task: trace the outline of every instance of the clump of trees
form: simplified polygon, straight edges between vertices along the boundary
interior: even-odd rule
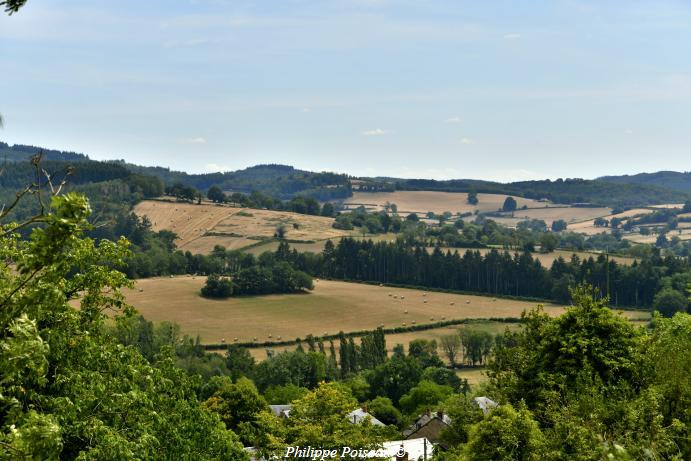
[[[282,242],[275,254],[269,253],[258,260],[254,258],[246,258],[241,262],[226,260],[219,265],[218,271],[209,275],[204,286],[201,291],[202,296],[213,298],[226,298],[232,296],[289,293],[297,293],[312,290],[314,286],[312,277],[303,271],[295,269],[289,261],[291,256],[287,242]],[[217,256],[226,257],[225,250],[220,247],[216,249]]]

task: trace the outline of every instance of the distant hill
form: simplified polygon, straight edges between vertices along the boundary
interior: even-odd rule
[[[72,162],[89,160],[89,156],[73,152],[49,149],[33,146],[16,144],[11,146],[4,142],[0,142],[0,161],[9,161],[13,162],[29,160],[33,156],[40,152],[43,153],[45,160],[58,161],[67,161]]]
[[[632,175],[610,176],[605,176],[597,179],[607,182],[621,184],[636,184],[657,186],[684,192],[691,193],[691,172],[660,171],[652,173],[643,173]]]
[[[259,165],[235,171],[198,174],[191,174],[162,167],[139,166],[120,160],[100,162],[90,160],[87,155],[24,145],[11,145],[0,142],[0,161],[4,161],[5,176],[0,179],[0,187],[17,187],[24,183],[30,173],[29,168],[18,165],[40,151],[44,153],[46,162],[54,168],[74,164],[76,168],[72,181],[79,184],[117,179],[124,180],[132,173],[148,190],[151,177],[157,178],[166,185],[178,183],[204,191],[215,185],[228,192],[261,192],[275,198],[286,200],[298,195],[309,196],[325,201],[341,200],[352,196],[352,189],[368,192],[403,190],[423,190],[453,192],[470,192],[511,195],[534,199],[547,199],[557,203],[628,208],[656,204],[686,202],[691,196],[691,173],[665,171],[627,176],[608,176],[593,180],[575,179],[528,181],[509,183],[462,179],[441,181],[425,179],[407,179],[384,177],[351,179],[348,175],[329,172],[315,172],[300,170],[288,165],[272,164]]]
[[[291,166],[275,164],[259,165],[231,172],[199,174],[190,174],[159,167],[145,167],[129,164],[124,165],[133,172],[158,177],[167,184],[181,183],[204,191],[215,184],[227,192],[238,192],[249,193],[256,191],[284,200],[299,195],[310,196],[320,200],[332,200],[345,198],[352,195],[350,180],[347,175],[328,172],[313,172],[295,169]]]

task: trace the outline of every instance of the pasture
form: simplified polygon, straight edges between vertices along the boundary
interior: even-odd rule
[[[174,232],[180,237],[176,242],[178,248],[196,253],[209,253],[215,245],[222,245],[229,249],[239,249],[272,238],[278,226],[283,226],[286,232],[284,236],[288,239],[308,242],[349,235],[347,231],[332,228],[333,218],[299,214],[288,212],[241,208],[204,203],[200,204],[178,203],[169,201],[145,200],[136,205],[133,211],[140,216],[146,216],[151,222],[154,231],[166,229]]]
[[[538,303],[498,298],[443,293],[323,280],[315,282],[315,291],[305,294],[274,295],[231,298],[224,300],[203,299],[198,293],[205,281],[204,277],[181,276],[173,278],[156,278],[137,280],[135,288],[123,290],[127,300],[147,319],[157,322],[165,320],[178,322],[183,333],[194,336],[199,335],[203,343],[233,342],[236,337],[239,342],[292,340],[310,334],[317,336],[336,333],[341,330],[347,332],[374,329],[381,325],[385,327],[430,323],[442,320],[500,317],[519,317],[523,311],[534,307]],[[565,307],[549,304],[544,309],[551,315],[560,315]],[[640,315],[640,312],[626,312],[625,315]]]

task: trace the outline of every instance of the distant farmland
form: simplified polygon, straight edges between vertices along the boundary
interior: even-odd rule
[[[316,282],[316,289],[309,294],[277,295],[210,300],[199,297],[199,291],[204,282],[204,277],[187,277],[145,279],[137,281],[136,289],[125,291],[127,299],[147,319],[155,321],[169,320],[177,322],[185,334],[200,335],[202,343],[218,343],[224,338],[229,344],[237,337],[239,342],[290,340],[310,334],[317,336],[336,333],[341,330],[346,332],[373,329],[381,325],[390,328],[395,326],[430,323],[446,319],[505,317],[519,317],[522,311],[535,307],[537,303],[488,297],[429,292],[425,295],[423,291],[323,280]],[[550,315],[557,315],[564,311],[564,307],[548,304],[545,308]]]
[[[396,191],[394,192],[380,192],[376,193],[354,192],[353,196],[343,201],[350,209],[362,205],[374,211],[381,211],[387,202],[397,204],[398,212],[407,214],[412,212],[424,214],[430,211],[439,214],[448,211],[454,214],[458,212],[493,212],[499,210],[508,196],[500,194],[478,194],[479,203],[475,206],[467,203],[467,193],[462,193],[431,191]],[[541,208],[554,205],[536,200],[518,197],[514,197],[519,208],[525,206],[532,208]]]
[[[229,207],[206,203],[201,205],[168,201],[146,200],[136,205],[134,212],[140,216],[147,216],[156,232],[165,228],[174,232],[180,237],[176,243],[180,249],[198,253],[209,253],[215,245],[222,245],[230,249],[239,249],[272,238],[278,226],[284,226],[287,239],[307,242],[349,235],[348,231],[339,230],[332,227],[334,219],[326,217],[305,215],[288,212]]]

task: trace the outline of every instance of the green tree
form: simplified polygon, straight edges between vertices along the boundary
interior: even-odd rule
[[[407,393],[400,398],[399,402],[399,406],[403,412],[409,415],[416,415],[428,410],[434,410],[437,405],[453,394],[453,390],[450,386],[442,385],[429,381],[421,381]]]
[[[245,459],[237,438],[223,427],[218,417],[202,408],[195,395],[196,384],[174,362],[169,353],[161,353],[152,365],[135,348],[118,344],[105,327],[105,311],[132,314],[119,290],[132,284],[117,269],[128,255],[127,242],[95,241],[82,236],[88,228],[89,203],[83,196],[70,193],[53,197],[49,209],[31,219],[37,225],[28,239],[21,239],[14,223],[2,225],[0,252],[6,264],[0,270],[0,370],[0,396],[2,416],[0,420],[0,459],[151,459],[156,458]],[[70,304],[78,293],[79,310]]]
[[[345,446],[356,448],[369,449],[378,448],[385,438],[385,433],[373,426],[367,420],[361,424],[352,424],[347,418],[347,414],[358,406],[357,402],[342,386],[335,383],[326,383],[321,385],[313,391],[294,403],[291,412],[290,418],[286,420],[286,442],[291,445],[305,447],[311,446],[323,449],[336,449],[340,451]]]
[[[491,411],[489,416],[471,427],[468,436],[468,441],[464,451],[464,460],[473,461],[541,461],[545,455],[545,438],[539,427],[528,410],[524,409],[515,410],[511,405],[507,404]]]
[[[208,399],[204,402],[204,406],[210,410],[218,414],[228,429],[237,431],[241,423],[250,423],[254,421],[259,413],[268,409],[267,403],[257,390],[253,383],[248,378],[240,377],[236,383],[227,384],[219,389]],[[245,440],[243,442],[247,443],[249,441]]]
[[[226,196],[221,188],[217,186],[211,186],[207,192],[207,198],[215,203],[222,203],[226,201]]]
[[[388,398],[379,396],[368,402],[367,401],[366,407],[367,411],[380,421],[386,424],[399,426],[403,419],[401,412],[394,406],[392,401]]]
[[[512,197],[508,196],[505,200],[502,207],[502,211],[507,212],[512,212],[516,210],[517,208],[517,204],[516,200]]]
[[[459,394],[454,394],[445,401],[442,405],[443,410],[451,418],[451,425],[443,430],[442,435],[442,440],[450,446],[455,446],[468,442],[468,433],[471,426],[483,419],[483,412],[470,396]]]
[[[478,193],[474,191],[470,191],[467,195],[467,203],[471,205],[477,205],[479,202],[477,194]]]
[[[554,220],[551,225],[551,228],[553,232],[559,232],[563,231],[567,229],[567,223],[564,219],[560,219],[558,220]]]
[[[222,299],[230,297],[233,293],[233,283],[228,277],[221,277],[213,273],[212,275],[208,276],[204,286],[201,288],[201,295],[208,298],[213,298]]]
[[[671,317],[678,312],[686,312],[688,304],[687,298],[680,292],[670,287],[664,288],[655,295],[653,302],[653,308],[661,313],[664,317]]]

